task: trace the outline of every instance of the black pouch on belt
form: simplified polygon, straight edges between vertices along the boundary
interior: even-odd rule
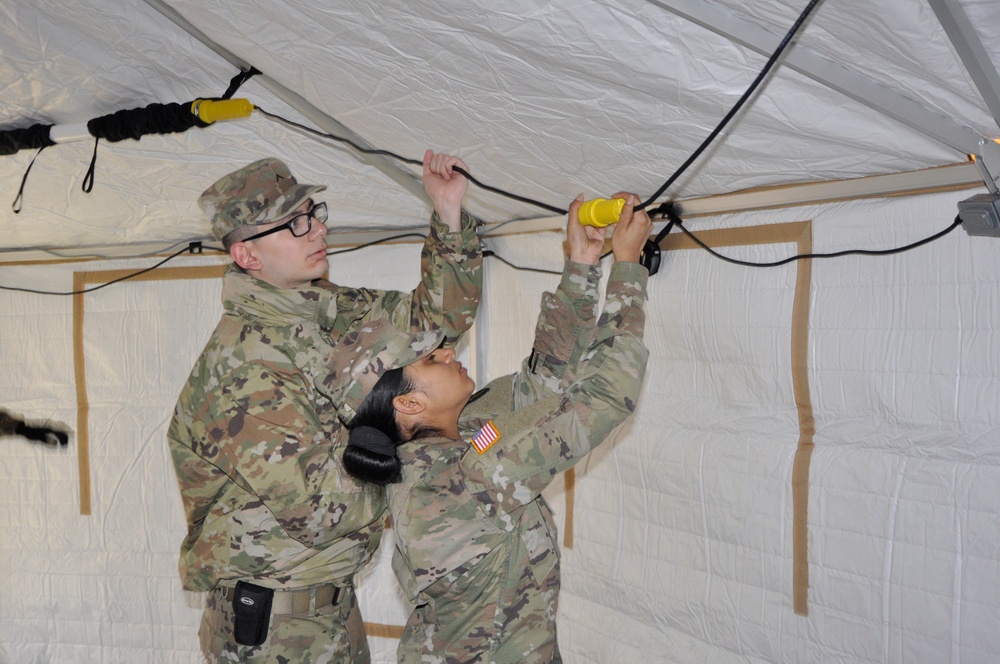
[[[266,641],[274,589],[263,587],[239,580],[236,585],[233,600],[234,622],[234,638],[239,645],[253,646],[259,645]]]

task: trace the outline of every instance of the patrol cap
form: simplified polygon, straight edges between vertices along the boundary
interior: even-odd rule
[[[198,204],[210,220],[213,233],[219,241],[240,225],[260,225],[278,221],[290,214],[314,194],[325,190],[327,186],[299,184],[284,162],[274,157],[256,161],[222,177],[202,193],[198,200]]]
[[[356,415],[357,409],[384,373],[390,370],[404,367],[426,357],[440,346],[445,336],[444,330],[438,329],[413,333],[402,331],[393,326],[389,320],[384,318],[367,322],[357,329],[346,334],[337,342],[327,362],[328,374],[316,385],[319,390],[338,406],[337,414],[345,425],[350,425]]]

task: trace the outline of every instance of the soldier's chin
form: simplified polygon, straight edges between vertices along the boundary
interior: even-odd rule
[[[325,253],[322,261],[318,262],[312,271],[312,278],[313,280],[327,277],[329,270],[329,263],[326,259]]]

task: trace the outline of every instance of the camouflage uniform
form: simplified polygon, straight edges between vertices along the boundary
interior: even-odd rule
[[[389,487],[390,514],[397,542],[393,569],[414,606],[397,651],[401,663],[492,662],[500,664],[560,661],[555,624],[559,586],[559,552],[552,512],[540,494],[553,478],[583,458],[634,410],[648,354],[642,343],[647,271],[636,263],[613,264],[603,315],[594,327],[600,268],[568,263],[557,293],[544,295],[532,353],[519,373],[492,381],[487,394],[464,409],[460,422],[461,435],[472,437],[490,420],[501,436],[481,454],[467,440],[421,439],[398,447],[403,466],[403,482]]]
[[[337,406],[317,390],[315,382],[326,373],[324,361],[340,338],[368,320],[387,319],[401,329],[445,328],[448,340],[455,340],[472,324],[481,291],[481,255],[473,218],[463,213],[461,232],[451,233],[435,216],[421,257],[422,281],[412,294],[340,287],[321,279],[301,288],[278,289],[231,265],[222,279],[224,313],[183,388],[167,435],[187,518],[188,533],[181,547],[179,569],[185,589],[210,592],[200,632],[202,649],[211,660],[248,662],[364,662],[370,659],[361,618],[352,589],[353,574],[369,560],[380,540],[386,501],[383,490],[355,482],[343,470],[339,460],[346,433],[336,416]],[[232,606],[223,593],[239,580],[284,590],[333,585],[343,588],[337,603],[306,614],[272,615],[266,642],[257,648],[237,645],[232,637]]]

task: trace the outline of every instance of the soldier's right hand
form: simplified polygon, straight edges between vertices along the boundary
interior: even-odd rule
[[[615,225],[611,240],[612,250],[616,261],[639,262],[642,250],[652,231],[653,227],[652,221],[644,210],[635,211],[634,206],[639,203],[638,197],[633,194],[625,194],[626,203],[622,210],[618,223]]]

